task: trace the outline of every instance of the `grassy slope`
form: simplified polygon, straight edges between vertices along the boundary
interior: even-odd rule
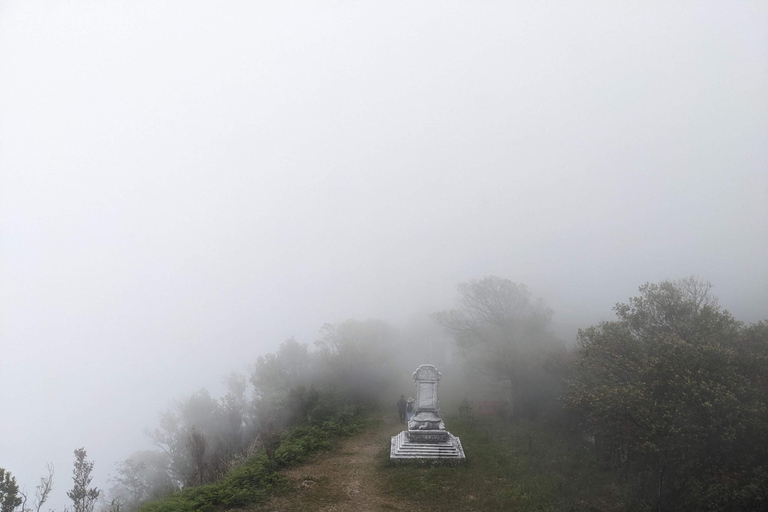
[[[616,474],[598,468],[590,451],[582,442],[566,433],[525,422],[511,423],[492,418],[467,421],[449,417],[446,423],[452,433],[460,437],[467,456],[467,464],[461,467],[439,467],[429,468],[392,466],[388,463],[389,445],[382,448],[378,464],[384,492],[395,495],[412,503],[414,510],[459,511],[497,511],[504,510],[527,511],[609,511],[634,510],[628,484],[620,482]]]
[[[180,512],[205,511],[241,507],[261,503],[272,493],[284,491],[284,480],[279,471],[299,463],[315,452],[331,448],[336,440],[342,437],[351,435],[359,430],[365,418],[347,411],[322,424],[298,426],[283,435],[273,461],[269,461],[264,453],[260,452],[250,458],[242,465],[232,470],[222,479],[217,482],[197,487],[191,487],[140,507],[139,512]]]
[[[335,441],[363,429],[376,431],[374,438],[382,443],[377,460],[370,460],[376,491],[397,509],[431,511],[615,511],[634,510],[629,484],[620,480],[616,474],[598,468],[589,449],[582,442],[566,433],[527,422],[511,423],[492,418],[469,421],[448,417],[446,422],[450,431],[461,438],[468,459],[465,465],[458,467],[422,467],[394,466],[389,463],[389,432],[397,419],[390,426],[377,414],[364,417],[350,415],[317,425],[300,426],[285,434],[272,463],[260,452],[217,483],[187,489],[142,507],[141,512],[177,512],[221,510],[263,504],[274,494],[289,495],[298,491],[287,484],[280,470],[300,464],[311,454],[337,446]],[[307,511],[320,508],[322,495],[308,494],[302,498]],[[340,456],[332,450],[322,457]]]

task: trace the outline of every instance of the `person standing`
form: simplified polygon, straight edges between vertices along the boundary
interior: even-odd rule
[[[397,403],[400,421],[401,423],[405,423],[406,417],[406,411],[407,403],[405,399],[404,395],[401,395]]]
[[[411,397],[409,397],[407,401],[406,411],[407,415],[407,421],[410,421],[414,414],[414,404],[415,400]]]

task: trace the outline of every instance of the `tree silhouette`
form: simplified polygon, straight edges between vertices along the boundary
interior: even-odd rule
[[[94,487],[88,488],[92,480],[91,473],[94,463],[87,460],[87,454],[85,448],[79,448],[74,451],[75,457],[73,472],[73,477],[74,485],[73,489],[67,492],[68,497],[73,501],[73,512],[93,512],[95,504],[100,494],[100,490]]]

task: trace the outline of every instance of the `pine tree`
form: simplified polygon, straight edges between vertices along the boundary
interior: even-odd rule
[[[0,512],[11,512],[22,503],[22,499],[19,495],[19,489],[15,479],[10,472],[0,467]]]

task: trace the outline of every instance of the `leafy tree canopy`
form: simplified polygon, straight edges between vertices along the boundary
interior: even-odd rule
[[[579,331],[577,355],[568,391],[564,397],[566,405],[581,414],[586,427],[606,443],[612,464],[631,467],[652,475],[659,505],[685,502],[701,504],[701,509],[726,510],[725,503],[737,503],[748,508],[761,500],[768,500],[768,451],[763,443],[757,448],[754,441],[768,435],[768,411],[765,400],[768,353],[768,324],[744,325],[719,307],[717,298],[710,294],[711,285],[696,278],[642,285],[638,296],[616,306],[617,321],[605,322]]]

